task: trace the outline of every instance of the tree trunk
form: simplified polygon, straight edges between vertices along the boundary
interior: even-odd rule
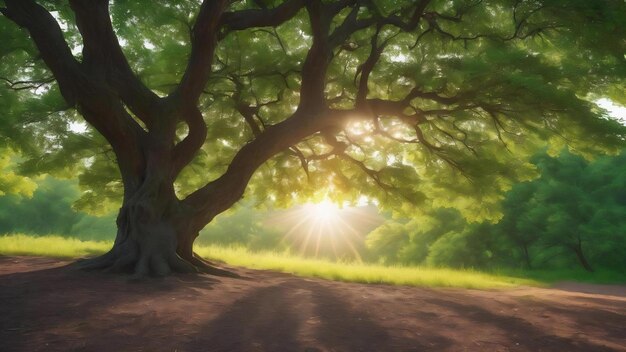
[[[590,272],[594,272],[593,268],[591,266],[584,255],[581,245],[579,241],[578,245],[573,247],[573,251],[574,251],[580,263],[586,271]]]
[[[167,165],[168,159],[154,152],[147,164],[144,181],[138,188],[126,185],[124,199],[117,218],[117,235],[112,249],[102,256],[84,261],[80,265],[85,269],[102,269],[113,272],[129,272],[138,277],[149,276],[165,276],[172,272],[205,272],[217,275],[235,276],[228,272],[217,268],[193,252],[193,244],[201,228],[205,226],[201,214],[185,207],[176,196]]]
[[[106,254],[98,258],[85,262],[83,267],[87,269],[105,269],[115,272],[133,272],[138,276],[153,275],[166,275],[172,271],[193,271],[193,266],[183,260],[176,254],[177,244],[176,224],[171,216],[172,209],[175,205],[175,198],[166,196],[160,192],[162,187],[145,182],[135,194],[125,196],[124,203],[118,214],[117,221],[118,230],[113,248]]]
[[[528,246],[529,245],[523,244],[522,247],[523,247],[523,251],[526,264],[528,269],[532,269],[532,267],[529,253]]]
[[[174,272],[190,273],[201,272],[224,276],[237,276],[229,272],[218,268],[211,263],[199,257],[193,250],[193,244],[198,235],[198,230],[189,225],[193,220],[181,215],[177,198],[170,199],[164,207],[163,200],[151,198],[146,195],[134,196],[123,205],[118,215],[117,221],[118,231],[113,247],[109,252],[99,257],[82,261],[81,267],[88,270],[101,269],[112,272],[126,272],[131,273],[138,277],[149,276],[164,276]]]

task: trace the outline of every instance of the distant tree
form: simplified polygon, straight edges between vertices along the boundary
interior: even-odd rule
[[[0,233],[10,233],[19,232],[42,235],[47,234],[60,234],[65,235],[70,234],[72,227],[85,215],[72,210],[72,202],[78,198],[78,189],[75,183],[48,177],[37,182],[36,189],[30,197],[13,194],[0,197]]]
[[[60,235],[64,235],[81,239],[92,240],[103,240],[110,241],[114,239],[116,229],[115,224],[116,214],[114,213],[97,216],[80,212],[79,211],[80,217],[71,227],[70,231],[66,233],[60,232],[55,232]]]
[[[244,203],[228,212],[222,214],[201,232],[200,243],[244,246],[250,249],[255,250],[266,249],[277,250],[284,249],[284,243],[280,243],[284,234],[265,226],[262,222],[267,213],[255,210],[251,204]]]
[[[493,226],[489,223],[482,223],[478,224],[469,224],[459,232],[453,231],[447,233],[432,244],[425,262],[432,266],[445,266],[461,268],[486,268],[492,266],[496,261],[493,250],[496,247],[494,243],[495,237],[493,231]]]
[[[400,210],[430,198],[435,206],[460,207],[467,217],[497,219],[497,203],[513,181],[531,178],[535,173],[526,158],[547,140],[553,149],[566,143],[583,153],[611,150],[624,144],[624,127],[606,116],[591,100],[603,96],[624,101],[626,5],[622,0],[512,0],[490,1],[292,0],[259,2],[219,0],[162,2],[139,1],[72,0],[68,3],[49,0],[4,0],[0,2],[0,47],[2,87],[2,143],[18,149],[27,159],[22,165],[22,173],[81,174],[81,184],[88,188],[78,204],[102,208],[107,198],[121,199],[116,240],[111,252],[84,265],[93,269],[130,270],[139,275],[202,270],[218,273],[193,253],[193,244],[203,226],[240,199],[250,181],[252,194],[281,201],[301,199],[327,188],[337,200],[356,200],[361,193]]]
[[[616,157],[606,158],[590,163],[580,157],[564,151],[558,158],[552,158],[546,155],[539,156],[536,161],[542,176],[536,180],[518,185],[508,194],[504,206],[505,215],[499,226],[499,231],[503,236],[508,237],[525,252],[527,265],[531,262],[528,251],[532,245],[543,247],[558,247],[572,254],[584,269],[594,271],[589,252],[600,263],[616,268],[618,262],[607,258],[622,257],[626,254],[625,240],[626,206],[623,200],[626,171],[624,167],[624,154]]]
[[[545,229],[542,227],[542,223],[538,219],[537,212],[540,211],[540,206],[534,198],[535,184],[528,182],[515,185],[512,190],[508,192],[503,203],[503,210],[505,214],[503,218],[498,224],[498,229],[502,236],[509,239],[521,252],[524,263],[528,269],[532,269],[531,249],[541,237]]]
[[[585,227],[586,231],[596,234],[596,239],[592,242],[593,246],[590,254],[592,262],[603,267],[612,268],[626,272],[626,166],[626,151],[615,157],[604,157],[591,164],[585,175],[586,183],[591,197],[600,200],[593,205],[596,207],[592,217]]]
[[[620,271],[626,267],[626,152],[616,156],[606,156],[590,161],[565,151],[556,157],[542,153],[533,158],[541,176],[534,180],[515,184],[502,201],[503,218],[496,222],[469,223],[456,211],[449,209],[433,209],[426,215],[418,214],[408,219],[390,219],[367,236],[367,247],[374,257],[386,263],[425,264],[440,266],[471,267],[483,267],[496,266],[538,268],[570,267],[577,264],[590,271],[597,267]]]
[[[15,155],[10,149],[4,149],[0,148],[0,196],[11,195],[32,196],[36,186],[35,182],[28,178],[15,173],[12,166],[16,163],[14,159]]]
[[[368,234],[366,244],[372,255],[387,264],[399,263],[406,264],[424,264],[429,254],[431,246],[440,238],[450,233],[462,232],[467,224],[459,212],[453,209],[436,209],[426,214],[418,214],[409,220],[399,221],[389,220]]]

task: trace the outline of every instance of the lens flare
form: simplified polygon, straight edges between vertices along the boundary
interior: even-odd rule
[[[364,247],[364,235],[380,224],[381,220],[378,215],[365,207],[341,206],[327,199],[317,203],[307,203],[285,211],[277,212],[267,223],[285,232],[283,240],[290,243],[292,248],[297,249],[301,255],[318,257],[319,256],[343,259],[349,257],[360,262],[359,248]]]
[[[336,204],[328,200],[321,201],[323,202],[313,204],[309,204],[305,205],[307,211],[315,222],[324,223],[332,223],[338,220],[338,213],[340,209]]]

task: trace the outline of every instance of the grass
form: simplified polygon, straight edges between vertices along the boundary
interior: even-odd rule
[[[12,234],[10,235],[0,236],[0,254],[5,255],[18,255],[41,256],[59,258],[74,258],[97,255],[105,252],[111,248],[113,242],[99,241],[87,241],[74,238],[63,237],[58,235],[36,236],[20,234]]]
[[[333,280],[377,284],[387,284],[434,287],[456,287],[485,289],[514,287],[520,285],[538,285],[536,281],[502,275],[495,275],[469,270],[460,270],[419,267],[397,267],[360,263],[338,263],[325,260],[303,258],[283,253],[269,252],[251,252],[243,248],[236,248],[212,246],[200,246],[195,249],[200,255],[232,265],[258,269],[266,269],[284,272],[306,277],[315,277]],[[111,246],[111,242],[88,241],[52,235],[39,237],[21,234],[0,236],[0,255],[27,255],[63,258],[73,258],[96,255],[106,252]]]
[[[540,286],[558,281],[577,281],[599,283],[622,283],[626,281],[622,274],[602,271],[593,273],[572,270],[544,271],[515,271],[511,270],[489,273],[472,270],[462,270],[426,267],[388,266],[366,263],[345,262],[339,263],[321,259],[304,258],[285,253],[269,252],[252,252],[244,248],[238,247],[198,246],[195,250],[204,257],[224,262],[230,265],[278,271],[305,277],[314,277],[340,281],[376,284],[385,284],[430,287],[452,287],[482,289],[509,288],[524,285]],[[88,241],[52,235],[39,237],[21,234],[0,236],[0,255],[27,255],[63,258],[74,258],[102,254],[112,247],[112,242],[100,241]]]
[[[253,253],[244,248],[208,246],[196,248],[196,252],[202,256],[219,260],[232,265],[256,269],[265,269],[289,273],[305,277],[314,277],[339,281],[354,282],[374,284],[385,284],[430,287],[455,287],[480,289],[497,288],[507,288],[522,285],[541,285],[537,281],[500,275],[489,274],[472,270],[459,270],[438,268],[418,267],[387,266],[374,264],[349,262],[341,263],[318,259],[304,258],[284,253],[268,252]]]

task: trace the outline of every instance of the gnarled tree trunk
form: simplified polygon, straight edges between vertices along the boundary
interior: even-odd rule
[[[123,203],[117,218],[117,235],[112,249],[103,256],[83,261],[80,265],[86,269],[103,269],[115,272],[130,272],[138,276],[154,275],[161,276],[174,272],[206,272],[218,275],[234,275],[212,265],[193,252],[193,244],[199,232],[212,218],[206,216],[206,211],[201,212],[178,199],[174,190],[174,164],[172,149],[165,147],[161,141],[164,136],[154,139],[149,136],[142,141],[143,160],[131,164],[145,165],[144,170],[138,174],[133,174],[133,170],[120,164],[125,186]],[[231,197],[226,208],[230,207],[239,197]]]
[[[132,196],[120,209],[117,220],[118,231],[113,247],[109,252],[100,257],[84,261],[81,266],[86,269],[103,269],[115,272],[131,272],[138,276],[154,275],[161,276],[174,272],[204,272],[220,275],[229,275],[229,273],[213,266],[208,262],[197,256],[193,251],[193,244],[198,234],[197,225],[193,226],[194,220],[191,216],[184,214],[182,204],[174,197],[164,197],[160,199],[153,196],[158,193],[155,188],[146,187],[143,191]]]
[[[142,175],[135,175],[134,180],[142,180],[138,182],[125,182],[124,197],[117,219],[117,225],[118,229],[113,248],[106,254],[101,257],[83,262],[83,267],[89,269],[96,269],[105,268],[115,272],[126,271],[131,271],[140,276],[151,274],[165,275],[173,271],[191,272],[196,270],[193,265],[178,254],[179,238],[188,238],[188,220],[184,216],[181,205],[174,192],[173,182],[169,176],[169,170],[167,166],[171,164],[164,153],[148,153],[149,157]],[[128,175],[130,171],[124,169],[121,165],[122,173]]]

